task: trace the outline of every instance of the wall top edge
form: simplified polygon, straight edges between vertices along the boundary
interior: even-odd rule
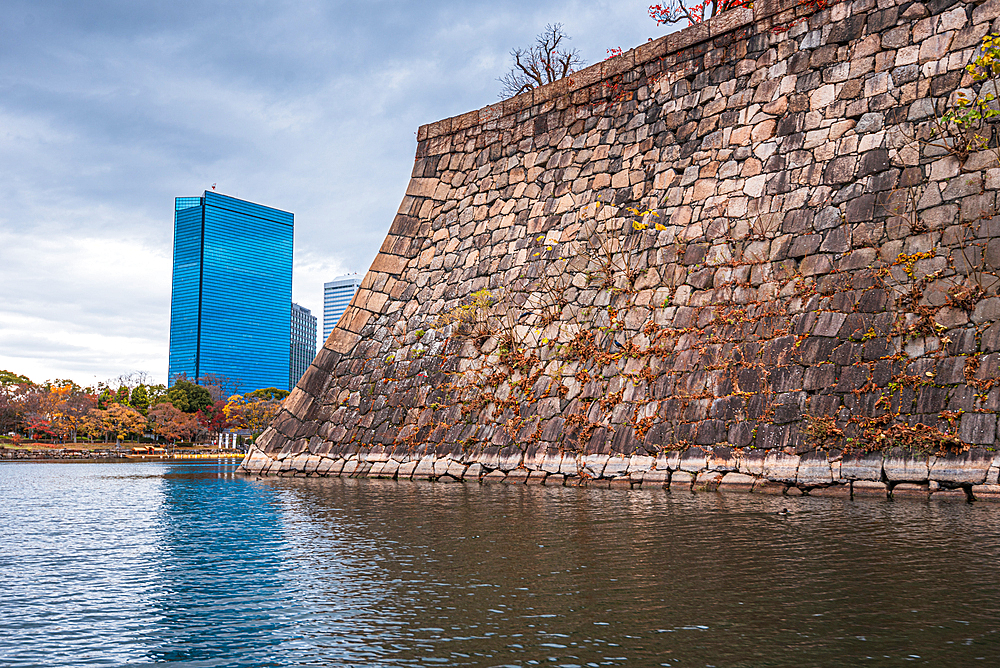
[[[516,114],[535,105],[542,104],[584,88],[649,62],[672,55],[689,48],[796,7],[800,4],[800,0],[755,0],[753,9],[739,8],[725,12],[706,21],[660,37],[635,47],[615,58],[598,62],[574,73],[566,78],[534,89],[483,108],[420,126],[418,130],[418,142],[454,133],[502,117]]]

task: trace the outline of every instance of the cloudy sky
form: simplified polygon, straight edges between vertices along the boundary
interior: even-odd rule
[[[646,16],[649,0],[430,1],[372,0],[351,3],[334,0],[170,0],[2,0],[0,14],[0,367],[36,379],[71,378],[84,385],[138,370],[157,382],[166,381],[174,196],[196,196],[216,182],[218,191],[295,213],[294,299],[322,319],[322,283],[344,273],[365,274],[403,196],[410,173],[418,126],[497,102],[498,78],[510,67],[509,49],[528,45],[547,23],[561,22],[587,64],[603,59],[611,46],[627,49],[665,32]]]

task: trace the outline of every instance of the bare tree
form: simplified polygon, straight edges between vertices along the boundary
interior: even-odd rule
[[[514,59],[514,65],[509,73],[497,79],[503,86],[499,98],[505,99],[565,77],[584,63],[577,50],[568,50],[560,47],[561,42],[571,39],[562,32],[562,24],[548,24],[543,32],[536,37],[535,44],[526,49],[516,48],[511,51],[511,55]]]
[[[197,384],[208,390],[211,394],[214,402],[220,400],[224,401],[234,394],[241,394],[244,384],[240,381],[221,374],[203,374],[198,380]]]

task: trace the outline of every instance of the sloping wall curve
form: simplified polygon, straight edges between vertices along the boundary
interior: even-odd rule
[[[966,70],[1000,13],[1000,2],[858,0],[831,4],[815,1],[761,2],[649,43],[557,82],[489,107],[420,128],[412,179],[383,245],[341,322],[243,464],[246,471],[330,473],[346,459],[413,465],[430,454],[480,470],[544,470],[589,476],[585,458],[620,456],[654,462],[689,448],[800,455],[819,451],[827,463],[864,449],[926,453],[996,445],[1000,402],[1000,296],[1000,226],[994,218],[1000,164],[993,143],[964,156],[935,142],[928,128],[955,103],[955,90],[975,86]]]

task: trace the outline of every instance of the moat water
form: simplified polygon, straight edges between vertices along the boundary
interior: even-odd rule
[[[0,666],[166,665],[173,666],[691,666],[998,665],[1000,659],[1000,505],[867,501],[541,487],[327,479],[247,479],[229,462],[100,464],[0,464]]]

